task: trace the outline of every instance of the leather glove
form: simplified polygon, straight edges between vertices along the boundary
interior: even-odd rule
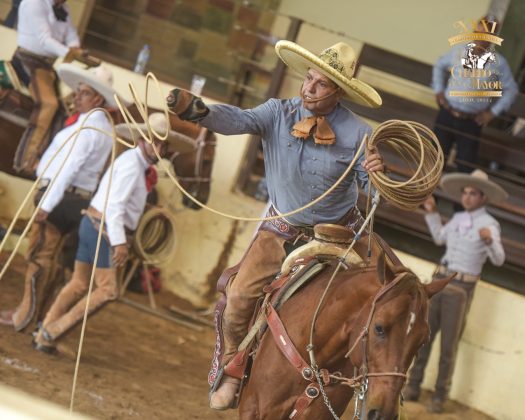
[[[169,94],[166,100],[168,108],[178,116],[182,120],[194,122],[197,122],[204,118],[209,112],[209,108],[204,103],[201,98],[184,89],[174,88]]]
[[[79,47],[71,47],[66,55],[63,59],[64,64],[65,63],[70,63],[75,60],[77,60],[87,55],[87,51]]]

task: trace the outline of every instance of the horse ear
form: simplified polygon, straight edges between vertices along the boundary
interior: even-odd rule
[[[455,272],[454,274],[448,277],[440,279],[436,279],[431,282],[432,283],[426,284],[425,283],[424,288],[427,294],[428,298],[430,298],[441,291],[455,276]]]
[[[384,251],[381,251],[379,256],[377,260],[377,269],[378,279],[381,284],[384,285],[386,281],[387,276],[386,273],[386,268],[385,255]]]

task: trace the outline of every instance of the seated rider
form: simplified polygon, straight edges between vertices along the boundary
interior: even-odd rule
[[[341,42],[326,49],[317,56],[292,42],[282,41],[276,45],[277,55],[292,69],[304,77],[299,96],[289,99],[271,99],[253,109],[243,110],[231,105],[204,105],[201,99],[186,91],[175,88],[167,99],[168,105],[181,119],[198,122],[206,128],[225,135],[252,134],[262,136],[267,184],[271,205],[268,215],[283,214],[304,206],[320,196],[339,179],[349,165],[364,137],[371,132],[371,127],[340,102],[344,99],[371,107],[381,106],[381,98],[373,88],[353,77],[356,64],[356,54],[350,46]],[[377,151],[370,151],[368,157],[360,156],[350,174],[322,201],[299,213],[262,224],[245,254],[238,271],[225,288],[226,306],[218,327],[218,341],[209,380],[216,381],[218,369],[224,367],[232,358],[246,333],[257,301],[263,294],[263,287],[271,281],[279,271],[286,255],[286,248],[301,235],[304,240],[313,237],[313,226],[319,223],[332,223],[354,227],[363,221],[355,205],[358,197],[358,186],[368,188],[368,172],[384,170],[382,159]],[[214,384],[209,405],[215,409],[227,409],[233,405],[240,380],[223,374],[221,384]],[[221,337],[224,333],[224,345]]]

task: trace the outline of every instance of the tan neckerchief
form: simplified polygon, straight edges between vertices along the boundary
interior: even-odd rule
[[[306,117],[294,124],[291,134],[295,137],[305,140],[311,135],[313,136],[315,144],[330,145],[334,144],[336,140],[336,136],[327,120],[325,116],[314,116]],[[323,100],[337,93],[337,89],[335,91],[321,98],[310,100],[305,99],[301,93],[302,100],[309,103],[316,102]]]

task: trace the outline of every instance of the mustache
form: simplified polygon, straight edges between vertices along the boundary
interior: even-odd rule
[[[308,103],[315,103],[324,100],[333,96],[337,94],[339,90],[340,89],[337,89],[330,93],[322,97],[314,99],[309,99],[305,97],[305,95],[301,88],[300,95],[300,96],[303,102]]]

